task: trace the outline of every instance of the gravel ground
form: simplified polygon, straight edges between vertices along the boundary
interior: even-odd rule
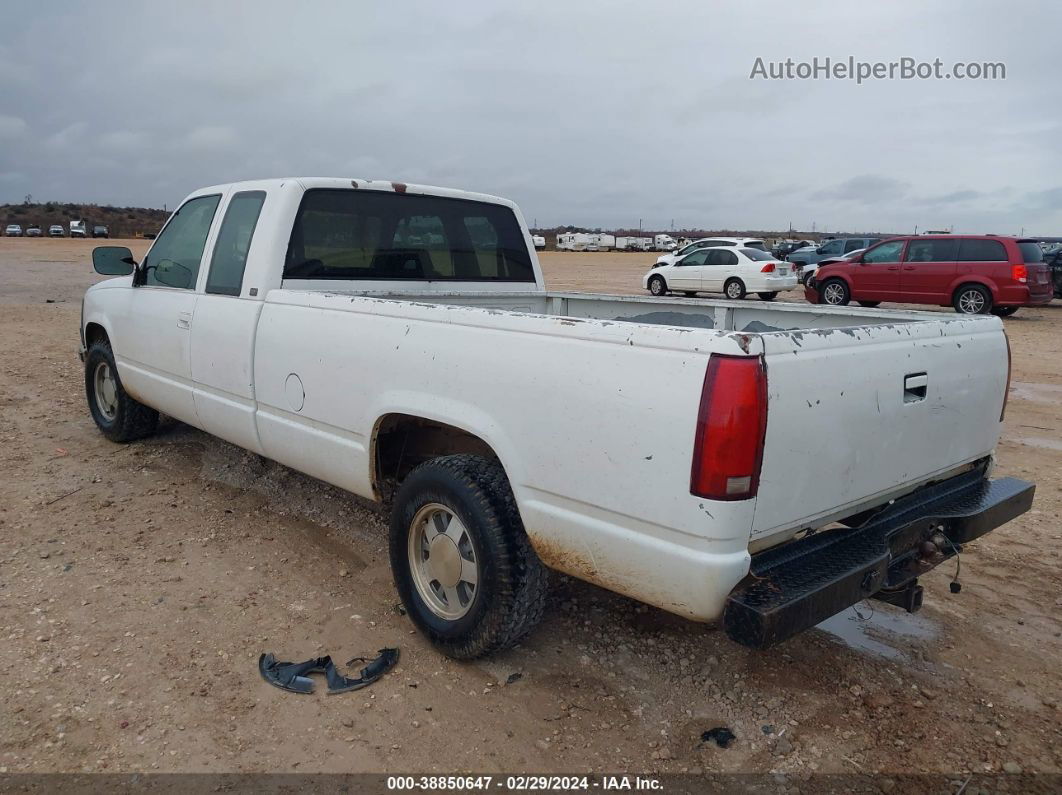
[[[80,295],[96,279],[87,263],[92,241],[4,239],[0,241],[0,573],[0,667],[8,674],[0,711],[0,773],[59,771],[695,772],[974,773],[999,771],[1058,772],[1062,766],[1060,529],[1062,441],[1062,301],[1006,320],[1014,356],[1013,384],[997,472],[1038,481],[1034,510],[971,546],[963,557],[963,592],[949,595],[950,565],[925,577],[926,607],[913,617],[879,603],[867,603],[764,654],[735,646],[718,632],[563,577],[556,580],[547,619],[524,645],[485,662],[459,665],[434,653],[399,612],[387,565],[385,517],[376,506],[172,421],[143,443],[117,447],[99,436],[87,412],[76,347]],[[293,660],[330,652],[338,659],[371,654],[387,644],[400,646],[399,667],[369,689],[345,695],[299,697],[271,688],[257,677],[256,659],[265,650]],[[551,289],[638,293],[649,255],[546,253],[542,258]],[[703,731],[728,726],[737,739],[726,749],[700,741]]]

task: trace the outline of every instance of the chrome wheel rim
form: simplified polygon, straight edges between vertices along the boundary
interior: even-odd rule
[[[962,293],[959,298],[959,302],[960,311],[967,314],[978,314],[983,312],[986,302],[984,296],[978,291],[974,290],[970,290]]]
[[[843,301],[844,295],[844,290],[839,284],[829,284],[824,289],[823,294],[823,298],[826,303],[834,305],[839,305]]]
[[[729,298],[735,299],[739,298],[741,294],[741,287],[737,282],[733,282],[727,285],[727,294]]]
[[[658,279],[653,279],[650,286],[651,293],[655,295],[659,295],[663,293],[663,289],[662,282]]]
[[[431,612],[440,618],[451,621],[459,619],[469,612],[477,596],[479,571],[477,552],[471,536],[464,524],[451,510],[442,504],[431,503],[422,507],[413,518],[408,535],[408,560],[414,584],[418,594]]]
[[[117,383],[109,363],[101,362],[96,367],[93,380],[96,405],[103,417],[109,421],[113,421],[117,413]]]

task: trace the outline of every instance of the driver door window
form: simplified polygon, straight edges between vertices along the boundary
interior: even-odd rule
[[[825,244],[821,248],[821,256],[824,258],[836,256],[840,255],[843,251],[844,242],[841,240],[835,240]]]
[[[208,234],[220,199],[219,194],[194,198],[185,203],[172,217],[154,243],[142,265],[143,285],[148,286],[190,289],[195,288]]]

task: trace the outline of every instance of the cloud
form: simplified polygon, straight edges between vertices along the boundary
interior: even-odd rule
[[[239,142],[239,136],[232,127],[220,125],[197,126],[177,141],[177,147],[190,152],[201,152],[222,151],[234,148]]]
[[[831,188],[814,192],[813,197],[817,199],[864,203],[866,204],[899,200],[906,194],[909,187],[907,183],[893,178],[871,175],[861,175],[849,179]]]
[[[75,146],[79,145],[88,127],[87,123],[83,121],[79,121],[71,124],[45,138],[44,142],[44,146],[49,149],[71,153]]]
[[[143,131],[118,130],[102,134],[99,138],[99,147],[105,150],[123,152],[141,150],[147,146],[148,136]]]
[[[25,120],[19,117],[6,115],[0,115],[0,140],[7,140],[19,138],[25,135],[29,128]]]

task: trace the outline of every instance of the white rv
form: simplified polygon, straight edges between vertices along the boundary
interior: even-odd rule
[[[654,236],[653,243],[653,247],[655,251],[669,251],[673,250],[678,246],[674,238],[667,234],[658,234]]]
[[[610,251],[616,247],[616,236],[604,233],[597,233],[591,235],[592,240],[587,250],[598,251]]]
[[[557,235],[556,249],[564,251],[584,251],[589,250],[590,246],[594,243],[594,236],[586,233],[561,233]]]
[[[544,249],[546,245],[546,240],[544,236],[540,235],[532,235],[532,242],[535,249]]]

